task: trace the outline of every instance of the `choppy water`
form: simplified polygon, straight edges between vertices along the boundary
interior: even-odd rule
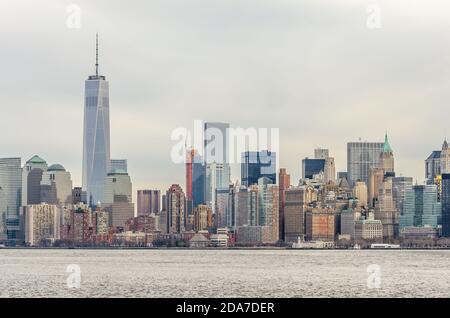
[[[292,250],[0,250],[0,297],[450,297],[450,251],[372,251],[356,250],[352,251],[326,250],[322,251]],[[81,270],[81,284],[79,289],[67,287],[67,267],[71,264],[78,264]],[[368,288],[368,278],[371,287],[376,286],[377,280],[371,279],[367,269],[370,264],[379,264],[381,271],[380,288]]]

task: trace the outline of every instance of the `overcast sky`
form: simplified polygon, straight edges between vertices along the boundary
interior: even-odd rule
[[[338,171],[346,171],[346,142],[359,140],[382,141],[387,130],[394,150],[396,173],[424,180],[424,160],[432,150],[439,149],[445,136],[450,133],[447,127],[450,95],[450,4],[448,0],[432,1],[296,0],[163,0],[159,1],[81,0],[72,1],[52,0],[0,0],[0,157],[20,156],[24,162],[36,153],[50,163],[61,163],[70,171],[75,185],[81,185],[84,80],[95,71],[95,32],[100,35],[100,71],[110,82],[111,158],[127,158],[134,188],[166,188],[173,183],[184,183],[184,167],[171,162],[170,151],[174,143],[170,139],[171,131],[178,127],[192,128],[194,119],[229,122],[234,127],[263,127],[280,129],[280,165],[287,168],[295,184],[301,175],[301,158],[312,157],[315,147],[329,148],[336,161]],[[81,7],[81,28],[68,28],[66,7],[74,2]],[[368,4],[377,4],[381,10],[381,28],[367,28]],[[239,177],[235,169],[233,179]]]

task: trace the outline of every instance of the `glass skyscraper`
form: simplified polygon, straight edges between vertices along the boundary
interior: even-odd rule
[[[442,192],[441,196],[442,210],[442,235],[446,237],[450,237],[450,174],[442,174]]]
[[[380,155],[383,151],[384,142],[348,142],[347,145],[347,179],[350,185],[350,186],[354,186],[355,182],[359,180],[363,181],[367,184],[369,184],[369,169],[372,167],[378,167],[379,163]]]
[[[83,170],[82,183],[83,191],[85,191],[88,204],[93,205],[103,201],[105,179],[110,169],[110,131],[109,108],[109,85],[104,76],[98,75],[98,60],[97,58],[96,69],[96,74],[89,76],[85,83],[84,131],[83,138]],[[97,42],[97,53],[98,51],[98,40]]]
[[[3,231],[7,230],[2,236],[6,235],[7,239],[15,241],[19,239],[20,228],[19,215],[19,210],[21,203],[22,173],[21,162],[21,158],[0,158],[0,185],[2,196],[2,204],[0,204],[0,220],[3,224],[0,228],[3,228]]]
[[[437,227],[441,222],[441,203],[438,202],[437,189],[435,185],[417,185],[410,187],[406,187],[405,194],[400,217],[400,228],[407,227],[422,227],[426,225]]]
[[[205,173],[205,203],[210,206],[215,213],[215,190],[218,188],[228,188],[230,181],[230,167],[228,155],[229,137],[228,133],[229,127],[229,123],[207,122],[204,125],[203,138],[204,136],[204,151]]]
[[[248,187],[253,184],[258,184],[258,179],[264,176],[270,179],[274,185],[276,182],[276,153],[266,150],[258,152],[254,151],[248,151],[241,154],[241,184]]]

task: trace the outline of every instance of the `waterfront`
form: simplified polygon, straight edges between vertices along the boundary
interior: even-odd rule
[[[450,297],[450,251],[422,251],[400,250],[395,251],[337,250],[222,250],[218,251],[210,250],[32,250],[0,250],[0,297],[7,297]],[[67,287],[67,267],[72,263],[81,268],[81,284],[79,289]],[[366,270],[372,263],[381,267],[380,288],[369,288],[367,282],[370,275]]]

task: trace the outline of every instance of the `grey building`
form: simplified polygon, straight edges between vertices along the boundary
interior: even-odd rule
[[[112,171],[116,170],[117,171],[121,171],[128,172],[127,165],[127,160],[125,159],[111,159],[111,161],[110,170]]]
[[[446,237],[450,237],[450,174],[442,174],[442,192],[441,196],[442,212],[442,235]]]
[[[409,227],[421,227],[426,226],[437,227],[441,222],[441,214],[442,216],[441,204],[438,200],[437,188],[436,185],[416,185],[411,187],[406,188],[405,197],[401,211],[400,220],[400,228]]]
[[[350,186],[354,186],[355,182],[359,180],[363,181],[367,184],[369,184],[369,169],[372,167],[378,167],[379,163],[380,156],[383,151],[384,142],[348,142],[347,145],[347,179],[350,185]]]

